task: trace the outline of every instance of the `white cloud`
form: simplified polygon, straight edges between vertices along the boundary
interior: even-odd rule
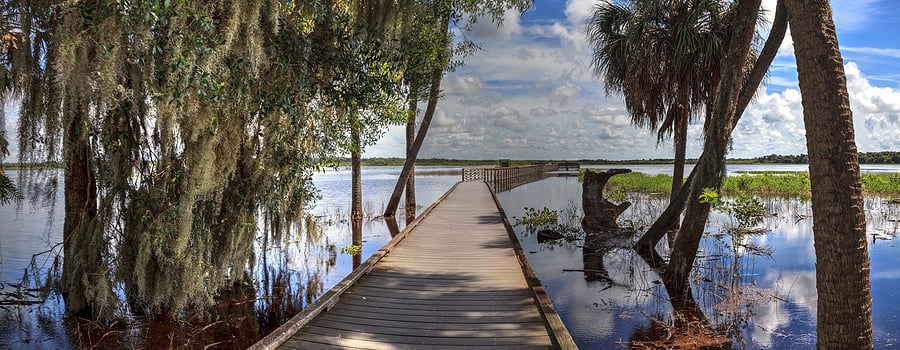
[[[444,109],[438,108],[435,112],[431,125],[438,127],[447,127],[455,125],[461,118],[456,118],[457,120],[455,120],[447,116],[447,114]],[[458,115],[457,115],[457,117],[462,117]]]
[[[540,107],[530,109],[529,113],[533,116],[540,117],[546,117],[555,116],[559,114],[559,112],[554,108],[548,107],[546,108],[542,106]]]
[[[739,157],[750,157],[773,153],[788,154],[806,153],[801,94],[797,88],[790,88],[778,93],[769,93],[764,89],[757,93],[756,99],[748,108],[738,125],[734,134],[733,155]],[[854,126],[858,148],[862,152],[900,149],[900,90],[884,87],[874,87],[862,73],[854,62],[848,62],[845,66],[850,103],[854,118]]]
[[[515,10],[507,10],[504,14],[502,24],[499,25],[488,18],[480,18],[472,27],[472,34],[475,39],[494,39],[509,40],[522,34],[523,30],[520,19],[520,14]]]
[[[536,54],[527,48],[521,47],[513,53],[513,57],[514,57],[521,60],[527,60],[536,57]]]
[[[575,26],[576,30],[580,30],[591,16],[593,7],[597,4],[597,0],[568,0],[566,3],[566,7],[564,12],[569,22],[570,23]]]
[[[658,145],[655,132],[632,126],[620,94],[607,95],[602,82],[593,77],[588,66],[591,52],[584,43],[583,22],[589,15],[593,1],[568,0],[564,12],[555,19],[517,22],[522,35],[509,35],[507,40],[492,40],[482,43],[486,49],[466,59],[466,65],[447,77],[444,85],[446,94],[439,106],[446,114],[437,118],[422,153],[422,157],[438,157],[479,159],[500,157],[577,159],[582,158],[635,159],[672,157],[672,142],[668,139]],[[769,78],[737,127],[729,157],[754,157],[773,153],[788,154],[806,153],[805,131],[791,38],[788,34],[772,67]],[[900,150],[900,88],[875,87],[869,82],[876,77],[864,74],[854,62],[846,65],[851,104],[854,114],[858,147],[861,151]],[[872,48],[861,45],[842,47],[848,53],[871,55],[893,59],[900,53],[893,49]],[[689,128],[688,157],[700,156],[702,123],[694,123]],[[775,0],[764,0],[764,6],[774,5]],[[867,8],[877,5],[870,1],[863,4]],[[394,154],[402,157],[402,146]]]
[[[557,105],[555,106],[565,107],[569,105],[569,101],[573,100],[581,96],[581,90],[579,86],[572,83],[566,83],[556,87],[552,93],[549,98],[551,105]]]
[[[482,91],[484,83],[480,77],[468,75],[456,75],[454,76],[446,77],[442,84],[444,87],[444,93],[448,95],[474,95]]]
[[[883,56],[891,58],[900,58],[900,49],[888,48],[857,47],[840,47],[841,53],[856,53],[868,55]]]

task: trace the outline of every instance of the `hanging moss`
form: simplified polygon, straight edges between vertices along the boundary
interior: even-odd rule
[[[0,59],[2,63],[3,99],[13,96],[22,102],[18,131],[20,162],[52,161],[66,164],[63,287],[69,313],[86,313],[96,318],[111,318],[124,309],[176,315],[187,308],[210,305],[214,292],[241,278],[251,262],[259,219],[269,230],[289,230],[308,217],[302,213],[315,195],[310,178],[319,165],[374,143],[388,124],[406,121],[401,97],[410,89],[402,79],[405,65],[433,66],[431,48],[402,52],[397,40],[404,30],[430,22],[428,18],[414,20],[408,16],[432,13],[427,9],[407,12],[406,20],[398,15],[402,7],[414,6],[414,2],[390,0],[341,1],[219,0],[204,1],[108,0],[45,2],[10,0],[0,4]],[[441,3],[475,15],[504,13],[508,3],[521,8],[526,0]],[[113,290],[124,285],[125,305]]]

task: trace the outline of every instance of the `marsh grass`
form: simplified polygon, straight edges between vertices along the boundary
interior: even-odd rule
[[[759,196],[776,196],[808,198],[810,194],[810,178],[808,172],[776,171],[743,171],[726,178],[719,193],[726,195],[749,194]],[[649,175],[637,172],[619,175],[610,178],[607,187],[608,192],[620,190],[627,192],[634,192],[650,194],[668,195],[671,191],[671,176],[665,175]],[[863,173],[861,177],[863,190],[867,195],[894,196],[900,196],[900,173]],[[584,175],[579,175],[580,181]]]
[[[632,192],[636,192],[646,194],[664,194],[668,195],[671,191],[672,177],[667,175],[649,175],[638,172],[631,172],[610,177],[606,187],[605,192],[610,193],[616,193],[617,191]],[[579,182],[583,182],[583,173],[588,169],[582,169],[579,173]]]

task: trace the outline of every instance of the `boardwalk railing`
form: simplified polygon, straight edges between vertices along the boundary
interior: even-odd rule
[[[558,170],[567,171],[571,171],[573,170],[578,171],[580,168],[580,163],[576,162],[560,162],[562,163],[558,163]]]
[[[462,179],[464,182],[473,181],[484,181],[496,192],[502,192],[519,186],[524,184],[543,179],[547,177],[546,172],[555,171],[559,168],[556,163],[547,163],[522,166],[508,167],[484,168],[464,168],[462,172]]]
[[[306,350],[345,349],[549,349],[578,349],[574,341],[557,313],[530,264],[496,196],[483,182],[460,182],[338,284],[283,325],[252,346],[251,350],[275,349]]]

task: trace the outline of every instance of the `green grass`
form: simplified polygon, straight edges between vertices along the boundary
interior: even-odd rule
[[[770,171],[755,171],[753,172],[745,172],[726,177],[720,192],[725,195],[751,194],[761,196],[778,196],[805,197],[810,195],[810,180],[808,172]],[[671,189],[671,176],[665,175],[648,175],[636,172],[611,177],[607,185],[608,191],[619,190],[629,192],[669,194]],[[896,196],[900,194],[900,173],[863,173],[862,178],[862,184],[864,192],[871,195]]]
[[[861,175],[863,191],[867,193],[890,195],[900,195],[900,173],[865,173]]]
[[[807,196],[810,192],[810,181],[808,172],[750,172],[726,177],[722,187],[721,192],[725,194],[736,194],[747,193],[765,196],[769,195],[788,196]]]
[[[672,180],[672,176],[662,175],[658,175],[652,176],[637,172],[632,172],[611,177],[607,185],[611,189],[615,189],[627,192],[658,193],[667,194],[671,192]]]

